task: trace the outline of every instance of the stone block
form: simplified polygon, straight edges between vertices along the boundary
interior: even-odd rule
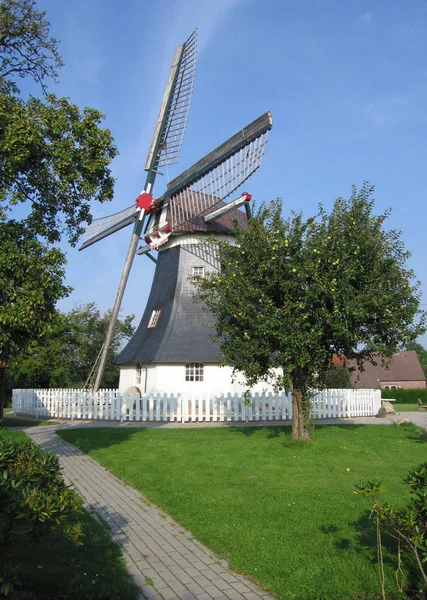
[[[385,418],[393,416],[396,414],[392,404],[389,402],[383,402],[381,407],[378,412],[377,416],[381,418]]]

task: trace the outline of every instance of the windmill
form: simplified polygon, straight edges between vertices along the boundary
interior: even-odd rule
[[[231,231],[229,215],[233,211],[245,216],[237,208],[246,204],[246,215],[250,214],[248,203],[251,197],[245,192],[228,204],[223,201],[232,194],[260,167],[272,122],[271,114],[267,112],[251,123],[170,182],[162,195],[155,200],[152,193],[155,179],[161,168],[177,162],[185,131],[194,83],[197,45],[197,31],[194,31],[185,43],[177,47],[145,166],[147,174],[144,188],[132,206],[113,215],[96,220],[87,228],[80,251],[129,225],[134,224],[132,236],[106,338],[95,365],[88,379],[87,385],[98,391],[109,346],[113,335],[130,270],[136,254],[146,255],[157,263],[154,281],[150,295],[151,299],[158,293],[163,281],[161,261],[154,258],[150,252],[157,250],[161,254],[171,246],[174,236],[191,231],[212,232]],[[148,328],[155,330],[160,314],[155,311],[150,315],[156,323],[148,322]],[[138,249],[142,235],[146,244]],[[135,336],[128,345],[135,346]],[[228,218],[228,227],[223,223]]]

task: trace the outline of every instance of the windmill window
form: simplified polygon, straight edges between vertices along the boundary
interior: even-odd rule
[[[187,363],[186,366],[186,372],[185,381],[204,381],[204,365],[201,363]]]
[[[205,267],[203,266],[194,266],[192,270],[193,270],[193,276],[195,276],[204,277],[205,273]]]
[[[141,384],[142,380],[143,367],[142,363],[140,363],[137,365],[136,372],[136,378],[135,383],[138,384],[136,385]]]
[[[153,309],[147,328],[155,328],[158,323],[162,310],[161,308],[157,309]]]

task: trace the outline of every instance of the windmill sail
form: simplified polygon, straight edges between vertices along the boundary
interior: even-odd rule
[[[137,201],[143,196],[150,201],[149,205],[139,205],[140,209],[134,227],[129,247],[110,320],[93,387],[95,391],[99,389],[106,359],[118,317],[122,300],[147,213],[152,207],[152,192],[158,169],[161,164],[169,164],[178,157],[184,133],[192,92],[195,70],[197,36],[195,31],[184,44],[177,47],[163,99],[161,109],[152,140],[146,166],[147,175],[144,189]],[[111,223],[106,230],[97,232],[97,239],[104,237],[111,229]],[[119,227],[120,222],[115,222],[114,227]],[[127,213],[123,220],[132,216]]]
[[[87,227],[84,233],[82,245],[80,246],[79,250],[83,250],[89,246],[134,222],[138,218],[138,213],[135,208],[135,204],[115,214],[93,220],[91,224]]]
[[[195,30],[184,44],[177,47],[170,72],[161,107],[146,162],[145,170],[149,172],[150,186],[159,167],[173,164],[177,162],[183,140],[193,92],[197,54],[197,30]],[[83,237],[83,243],[78,250],[82,250],[136,221],[139,215],[134,205],[115,214],[95,220],[87,227]]]
[[[156,168],[177,163],[184,135],[193,92],[197,53],[197,30],[195,30],[185,43],[177,48],[174,59],[169,79],[164,95],[152,143],[147,158],[145,170],[152,168],[153,159],[157,161]]]
[[[182,224],[205,213],[220,203],[230,195],[250,177],[260,167],[268,138],[268,133],[272,126],[272,118],[270,113],[266,112],[261,116],[169,183],[167,191],[158,202],[169,200],[170,210],[172,219],[170,226],[172,230],[176,230]]]

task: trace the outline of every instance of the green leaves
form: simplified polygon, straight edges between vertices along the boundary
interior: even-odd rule
[[[405,481],[410,489],[410,499],[408,505],[402,508],[397,508],[391,504],[382,501],[377,498],[377,494],[383,491],[382,485],[374,482],[360,483],[354,493],[360,495],[370,497],[374,502],[372,510],[377,520],[391,536],[397,538],[414,556],[425,585],[427,585],[427,572],[423,566],[427,561],[427,462],[423,462],[409,473]]]
[[[35,1],[30,0],[1,0],[0,10],[0,84],[10,92],[19,93],[16,79],[30,77],[45,90],[45,79],[51,78],[55,80],[57,75],[57,69],[63,65],[57,49],[58,41],[49,36],[50,23],[45,19],[45,12],[37,10]]]
[[[69,295],[70,288],[63,285],[62,280],[64,276],[65,257],[59,249],[44,245],[19,222],[9,221],[0,224],[0,361],[7,362],[22,347],[45,333],[55,313],[55,305],[58,299]]]
[[[65,257],[61,251],[51,246],[66,236],[71,244],[75,245],[86,224],[91,222],[90,204],[112,199],[114,182],[109,166],[117,151],[110,131],[102,127],[103,113],[93,108],[81,109],[67,98],[59,98],[47,92],[47,82],[55,79],[62,62],[58,52],[58,42],[50,36],[50,25],[33,0],[3,0],[0,4],[0,361],[5,362],[45,334],[55,314],[55,303],[70,293],[71,289],[61,284],[65,274]],[[18,81],[25,77],[40,86],[42,98],[21,96]]]
[[[68,515],[80,509],[80,500],[73,490],[66,486],[60,475],[60,469],[58,459],[51,453],[47,453],[27,440],[20,442],[2,438],[0,442],[0,497],[2,509],[0,515],[0,548],[8,547],[13,536],[19,535],[27,538],[31,541],[50,531],[53,527],[62,523]]]
[[[349,200],[338,198],[330,215],[321,207],[317,216],[306,219],[302,214],[293,214],[284,220],[280,200],[261,206],[245,230],[236,231],[237,246],[219,243],[222,270],[198,281],[198,299],[204,302],[216,317],[216,333],[225,363],[244,374],[250,387],[259,380],[273,379],[279,388],[291,384],[306,396],[312,387],[320,387],[335,355],[362,361],[372,360],[376,353],[389,357],[400,346],[421,333],[425,325],[425,314],[420,311],[419,287],[407,265],[408,255],[397,231],[386,231],[383,226],[388,214],[377,215],[373,213],[372,187],[366,183],[359,192],[354,187]]]
[[[25,102],[13,96],[0,94],[0,203],[3,207],[4,219],[13,206],[22,203],[30,203],[28,215],[23,221],[30,230],[52,242],[59,241],[64,232],[73,246],[84,229],[83,224],[91,222],[90,201],[103,202],[112,198],[114,181],[108,166],[117,153],[110,130],[99,127],[104,115],[95,109],[86,108],[82,111],[65,98],[58,98],[50,93],[44,101],[31,97]]]
[[[75,309],[68,313],[55,315],[45,335],[35,340],[11,362],[8,375],[17,387],[38,387],[43,388],[54,387],[83,387],[97,357],[105,337],[109,321],[109,313],[101,315],[95,304],[88,304]],[[112,342],[108,354],[102,382],[102,387],[113,388],[118,386],[119,367],[114,365],[114,361],[125,340],[130,338],[134,330],[132,324],[133,314],[118,320]]]

